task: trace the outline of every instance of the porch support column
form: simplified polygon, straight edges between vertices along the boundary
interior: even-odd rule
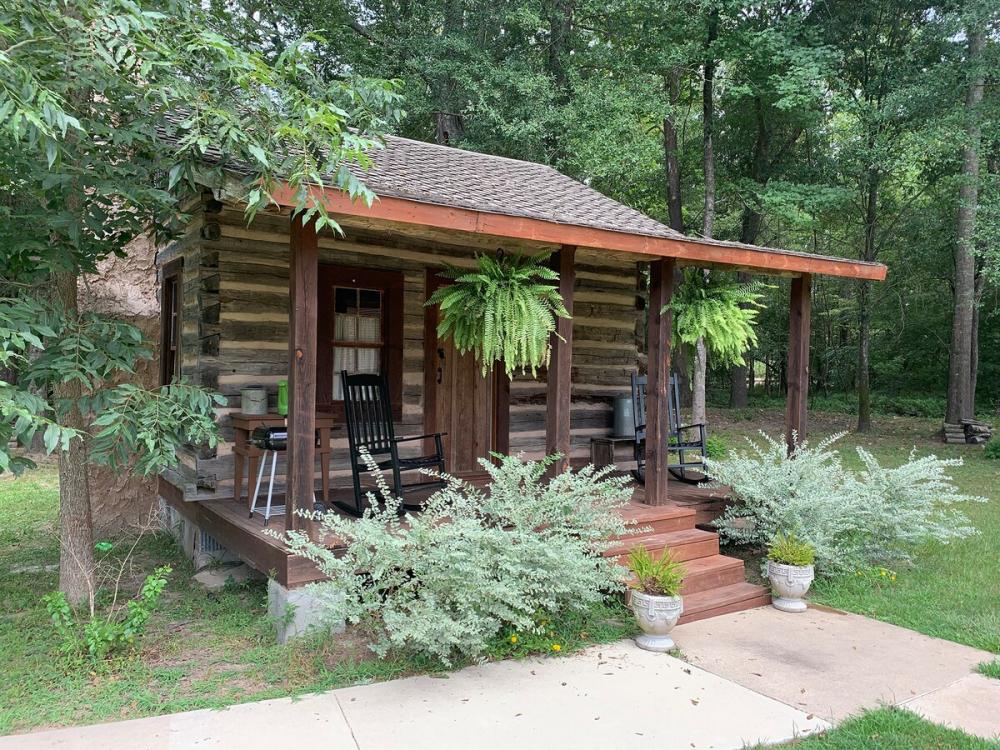
[[[660,312],[672,299],[676,261],[672,258],[665,258],[650,263],[647,386],[646,390],[645,493],[645,503],[653,505],[665,505],[668,501],[668,459],[667,450],[670,432],[669,425],[669,384],[671,365],[672,314],[668,311]]]
[[[811,312],[811,292],[812,280],[810,275],[805,274],[792,280],[790,300],[790,321],[787,368],[787,393],[785,423],[786,440],[789,454],[794,450],[793,431],[800,442],[806,438],[807,430],[807,416]]]
[[[286,501],[286,528],[290,530],[301,527],[302,519],[295,514],[297,507],[312,510],[314,498],[317,335],[318,239],[314,221],[304,222],[300,214],[291,218],[290,247],[289,390]]]
[[[571,435],[570,413],[571,409],[571,381],[573,324],[572,318],[558,318],[556,332],[551,338],[552,352],[547,374],[546,417],[546,455],[561,453],[562,459],[550,469],[550,476],[560,473],[570,466]],[[552,258],[553,267],[559,274],[558,289],[567,310],[572,317],[575,276],[575,246],[563,246]]]

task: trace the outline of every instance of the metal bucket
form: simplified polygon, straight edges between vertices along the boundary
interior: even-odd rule
[[[627,395],[615,396],[614,403],[614,414],[613,435],[616,437],[635,437],[635,425],[633,413],[633,405],[631,396]]]
[[[267,414],[267,393],[265,389],[261,387],[256,387],[252,388],[246,388],[241,390],[241,413],[248,415],[263,415]]]

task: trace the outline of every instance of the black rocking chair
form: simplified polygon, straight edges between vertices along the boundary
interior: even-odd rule
[[[360,517],[364,513],[365,502],[359,475],[373,471],[366,464],[360,452],[364,448],[376,464],[378,472],[391,469],[393,478],[389,484],[396,498],[404,499],[403,509],[418,510],[422,507],[419,503],[407,503],[405,499],[407,493],[443,488],[447,483],[440,479],[404,484],[401,478],[401,472],[430,468],[444,473],[445,467],[441,433],[408,437],[395,437],[387,377],[383,375],[367,374],[349,374],[342,370],[341,377],[354,491],[354,505],[339,501],[334,503],[339,508],[352,515]],[[436,451],[430,455],[403,458],[399,457],[399,444],[424,439],[433,439]]]
[[[706,424],[681,425],[678,381],[675,375],[670,375],[668,391],[668,422],[669,426],[668,471],[678,480],[693,484],[707,481],[704,464],[706,436]],[[634,453],[637,465],[634,475],[639,482],[644,484],[645,478],[646,396],[647,377],[631,373],[631,384],[635,433]]]

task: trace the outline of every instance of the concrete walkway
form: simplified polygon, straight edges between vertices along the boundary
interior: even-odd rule
[[[933,720],[991,740],[1000,737],[1000,682],[974,673],[978,664],[996,658],[994,654],[924,635],[880,621],[813,605],[805,614],[786,614],[767,606],[679,626],[673,636],[689,662],[748,688],[835,723],[852,714],[884,704],[897,704]]]
[[[652,746],[664,750],[719,750],[787,740],[826,728],[826,721],[669,656],[640,651],[630,642],[621,642],[566,657],[503,662],[464,669],[445,678],[419,677],[337,690],[296,700],[285,699],[240,705],[221,711],[201,711],[0,739],[0,750],[123,748],[131,750],[175,750],[191,748],[324,748],[328,750],[457,749],[467,750],[557,748],[580,750]]]

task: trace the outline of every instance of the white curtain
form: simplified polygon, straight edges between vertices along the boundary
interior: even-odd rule
[[[380,307],[360,309],[355,301],[355,305],[343,311],[335,311],[334,334],[336,340],[342,342],[355,342],[376,343],[380,341],[381,327],[381,311]],[[334,347],[333,356],[333,400],[343,400],[343,394],[340,375],[342,370],[352,373],[378,373],[380,369],[380,348],[343,347]]]

